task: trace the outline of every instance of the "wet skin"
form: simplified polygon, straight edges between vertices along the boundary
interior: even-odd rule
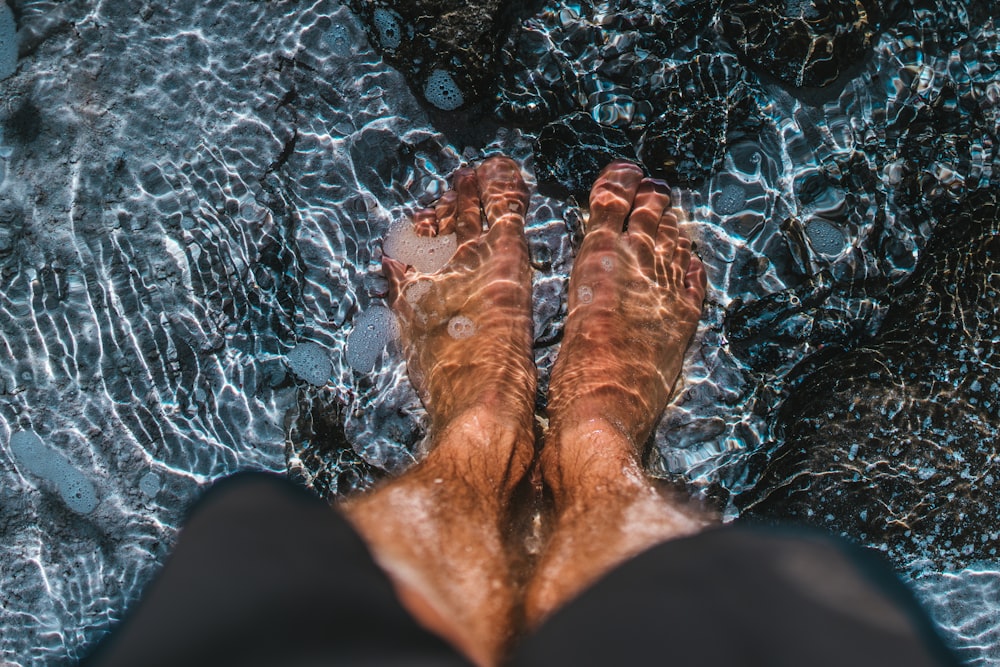
[[[692,255],[690,242],[679,234],[676,215],[670,210],[669,189],[662,182],[644,178],[641,169],[628,162],[614,162],[604,169],[592,189],[585,237],[571,273],[564,340],[552,374],[549,393],[550,429],[556,434],[596,421],[603,422],[602,427],[616,430],[636,449],[644,443],[664,409],[681,370],[683,356],[700,318],[707,280],[702,262]]]
[[[399,320],[409,375],[431,417],[431,432],[440,432],[460,419],[464,411],[484,408],[521,438],[531,439],[536,376],[532,353],[531,282],[528,249],[523,230],[529,195],[516,162],[503,157],[488,159],[476,169],[461,169],[454,177],[454,187],[433,210],[419,212],[413,221],[418,235],[457,234],[458,248],[448,263],[434,274],[422,274],[387,256],[382,265],[389,282],[388,300]]]
[[[389,283],[388,300],[398,317],[409,374],[430,416],[428,454],[417,466],[372,492],[341,505],[394,582],[405,606],[426,626],[444,636],[478,665],[498,664],[524,626],[533,627],[603,573],[652,544],[697,531],[706,520],[654,486],[642,470],[639,450],[668,400],[699,317],[706,282],[704,269],[678,231],[667,189],[630,163],[616,162],[604,169],[592,192],[586,234],[570,279],[569,311],[563,342],[550,384],[549,427],[537,465],[556,502],[547,542],[532,572],[517,572],[524,555],[509,536],[513,487],[527,474],[534,456],[533,416],[536,379],[532,356],[531,282],[524,223],[529,194],[515,161],[498,156],[456,173],[452,189],[434,208],[414,215],[416,233],[428,235],[456,232],[459,246],[450,261],[436,273],[422,274],[387,256],[382,264]]]

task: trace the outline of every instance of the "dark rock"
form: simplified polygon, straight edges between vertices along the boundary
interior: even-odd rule
[[[366,463],[354,452],[344,432],[344,406],[329,394],[323,393],[312,397],[300,396],[298,415],[292,425],[286,448],[289,476],[309,487],[327,501],[370,488],[379,477],[379,471]]]
[[[565,113],[580,109],[592,110],[602,123],[624,127],[635,120],[644,124],[651,116],[639,91],[648,87],[649,80],[659,72],[661,62],[708,25],[715,14],[719,0],[615,0],[599,15],[592,2],[584,2],[568,7],[561,3],[548,3],[541,12],[521,23],[502,50],[499,114],[502,119],[523,124],[541,125]],[[605,113],[594,111],[597,106],[606,107]],[[620,108],[616,108],[615,99],[621,100]]]
[[[834,81],[846,69],[861,61],[867,53],[878,26],[880,13],[875,0],[746,0],[726,2],[721,13],[723,32],[734,48],[760,69],[793,86],[824,86]]]
[[[4,121],[4,138],[15,141],[19,144],[28,144],[34,141],[42,131],[42,112],[30,99],[24,99]]]
[[[553,48],[549,36],[539,29],[522,28],[507,44],[502,55],[504,81],[499,90],[498,114],[503,120],[524,125],[536,125],[548,122],[563,114],[579,108],[583,95],[578,75],[572,61],[561,51]]]
[[[730,108],[729,90],[740,88],[735,80],[738,72],[734,58],[699,56],[678,67],[665,69],[657,81],[657,87],[648,93],[654,109],[660,114],[646,126],[638,142],[638,154],[644,164],[653,174],[683,186],[696,185],[718,168],[725,154]]]
[[[535,144],[535,172],[540,187],[558,195],[572,194],[581,203],[587,202],[591,186],[604,166],[616,158],[636,161],[634,150],[627,136],[621,130],[600,125],[589,114],[578,112],[554,121],[542,129]]]
[[[402,72],[418,96],[439,109],[450,111],[478,102],[490,96],[496,79],[494,75],[499,50],[506,38],[514,13],[524,3],[507,0],[485,0],[471,4],[460,0],[352,0],[351,5],[361,18],[372,44],[387,61]]]
[[[778,418],[777,433],[784,438],[754,489],[736,499],[745,516],[790,520],[821,526],[886,552],[897,564],[904,567],[925,559],[945,569],[956,569],[979,560],[996,559],[1000,545],[1000,521],[995,510],[1000,500],[998,424],[1000,420],[1000,315],[995,306],[1000,294],[1000,214],[995,193],[980,190],[960,205],[949,203],[910,281],[893,302],[880,333],[869,344],[810,363],[812,369],[793,380]]]
[[[611,0],[606,27],[620,32],[635,31],[640,36],[641,46],[657,55],[665,55],[706,27],[713,17],[717,8],[718,0]]]

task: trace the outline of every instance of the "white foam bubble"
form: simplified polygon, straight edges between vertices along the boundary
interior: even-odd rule
[[[806,225],[805,230],[814,249],[821,254],[830,255],[837,255],[843,250],[845,241],[845,236],[842,231],[830,223],[820,218],[814,218]]]
[[[317,386],[323,386],[328,382],[333,370],[333,366],[325,349],[316,343],[308,342],[300,342],[286,355],[286,361],[293,374],[305,381]]]
[[[468,317],[461,315],[457,315],[449,320],[448,327],[448,334],[455,339],[464,339],[470,337],[475,334],[476,327],[473,321]]]
[[[402,31],[399,19],[394,13],[380,8],[373,11],[373,21],[378,33],[378,38],[381,46],[386,49],[392,50],[400,46],[402,35]]]
[[[397,334],[397,326],[395,317],[389,309],[383,306],[371,306],[355,320],[354,328],[348,337],[346,355],[347,362],[354,370],[363,373],[371,372],[389,340],[395,338]]]
[[[722,188],[717,200],[716,209],[719,214],[724,215],[729,215],[737,212],[743,209],[746,205],[747,198],[745,189],[736,184],[729,184]]]
[[[141,492],[150,497],[155,497],[159,491],[161,486],[161,480],[159,475],[153,471],[149,471],[140,478],[138,486]]]
[[[383,242],[383,252],[389,257],[405,264],[413,266],[417,271],[424,273],[432,273],[443,267],[452,257],[457,247],[457,239],[454,233],[433,237],[426,237],[417,235],[412,225],[407,220],[392,227]]]
[[[450,74],[443,69],[435,69],[428,78],[424,90],[425,98],[433,105],[443,110],[450,111],[459,108],[465,102],[461,91]]]
[[[589,285],[583,285],[578,288],[576,293],[579,303],[588,304],[592,302],[594,297],[593,290]]]
[[[59,452],[45,444],[37,434],[31,431],[23,431],[12,434],[9,443],[10,450],[19,466],[25,471],[54,485],[65,503],[72,510],[81,514],[88,514],[96,509],[98,502],[95,486]]]

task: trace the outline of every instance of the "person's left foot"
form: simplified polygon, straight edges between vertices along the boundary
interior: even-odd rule
[[[415,231],[423,235],[457,233],[458,248],[448,264],[433,274],[420,273],[391,258],[383,258],[383,271],[389,281],[388,301],[399,319],[409,375],[430,415],[432,434],[446,429],[474,409],[481,423],[483,414],[499,420],[510,420],[503,427],[518,429],[529,440],[532,427],[536,376],[532,355],[531,283],[528,252],[524,229],[529,193],[515,161],[505,157],[490,157],[475,169],[465,168],[454,175],[453,187],[434,208],[414,215]]]

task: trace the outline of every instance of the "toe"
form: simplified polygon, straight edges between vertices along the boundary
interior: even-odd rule
[[[643,179],[640,183],[633,202],[633,207],[627,223],[627,231],[631,234],[643,234],[649,237],[651,244],[655,239],[660,220],[670,203],[669,189],[664,182],[653,179]]]
[[[478,238],[482,232],[482,214],[476,172],[470,168],[464,168],[455,173],[453,189],[456,193],[456,213],[455,230],[459,244]]]
[[[635,253],[640,266],[646,271],[652,271],[654,267],[657,228],[664,211],[670,200],[668,188],[661,182],[650,179],[643,179],[638,188],[634,199],[632,211],[628,218],[626,231],[622,238],[627,240]]]
[[[702,261],[696,256],[692,256],[685,277],[685,286],[688,298],[695,304],[700,305],[703,301],[705,296],[707,285],[707,275]]]
[[[518,228],[523,228],[529,197],[529,191],[522,177],[519,165],[512,159],[502,156],[487,158],[476,170],[480,197],[488,226],[491,228],[500,221],[508,222]]]
[[[678,278],[686,276],[692,260],[691,243],[687,238],[682,236],[678,238],[672,264],[676,267]]]
[[[402,292],[403,285],[406,281],[406,276],[408,268],[405,264],[386,255],[382,256],[382,272],[388,281],[388,288],[386,296],[386,300],[390,305],[394,305]]]
[[[438,235],[447,235],[455,232],[456,221],[457,217],[457,194],[455,190],[449,190],[439,199],[435,207],[435,212],[437,231]]]
[[[417,236],[426,237],[433,237],[437,235],[438,231],[438,223],[436,214],[434,209],[425,209],[414,213],[413,220],[414,231]]]
[[[655,256],[658,276],[665,276],[673,259],[679,235],[676,216],[671,210],[665,210],[661,217],[656,231]]]
[[[623,231],[626,218],[631,210],[639,186],[643,179],[643,172],[636,164],[619,160],[613,162],[603,169],[590,192],[590,215],[587,225],[588,232],[600,229],[608,229],[615,232]]]

